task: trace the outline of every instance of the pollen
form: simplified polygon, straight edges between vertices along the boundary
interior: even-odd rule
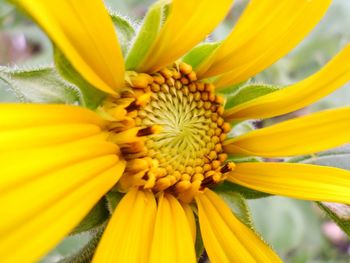
[[[211,187],[223,181],[226,174],[234,169],[234,164],[225,162],[227,155],[223,150],[223,141],[230,129],[230,125],[223,120],[223,99],[215,94],[215,88],[212,84],[199,82],[191,66],[184,63],[180,63],[151,74],[128,72],[126,79],[126,86],[120,93],[120,97],[111,97],[107,99],[99,110],[106,120],[109,132],[109,138],[120,147],[121,155],[127,162],[127,167],[117,186],[118,191],[126,192],[132,187],[151,189],[154,193],[165,192],[170,193],[185,202],[190,202],[196,193],[202,191],[207,187]]]

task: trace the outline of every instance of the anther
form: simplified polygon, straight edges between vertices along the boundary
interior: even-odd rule
[[[131,112],[139,109],[143,106],[147,104],[150,99],[151,95],[151,93],[144,93],[144,94],[140,96],[132,102],[125,108],[128,111],[126,112]]]
[[[229,162],[225,164],[220,170],[221,173],[227,173],[233,171],[235,168],[235,164],[233,162]]]
[[[157,133],[159,133],[161,130],[162,129],[160,125],[153,125],[155,126],[148,127],[138,130],[137,135],[137,136],[141,137],[142,136],[146,136],[151,135]]]

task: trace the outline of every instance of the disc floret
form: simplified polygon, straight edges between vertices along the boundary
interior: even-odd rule
[[[152,74],[129,72],[126,79],[127,85],[121,92],[118,98],[108,98],[100,110],[107,116],[110,139],[119,145],[123,157],[127,162],[127,168],[118,185],[118,190],[125,191],[132,187],[138,187],[151,190],[155,192],[166,192],[171,193],[184,201],[190,201],[197,192],[214,185],[225,179],[225,174],[233,169],[232,164],[228,165],[224,163],[227,157],[223,150],[222,144],[231,126],[223,120],[222,115],[224,111],[222,98],[216,95],[212,84],[199,82],[191,66],[181,63]]]

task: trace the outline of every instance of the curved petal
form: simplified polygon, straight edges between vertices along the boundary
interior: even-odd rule
[[[39,126],[49,125],[70,124],[93,124],[102,128],[104,123],[101,117],[92,111],[76,106],[63,105],[45,104],[6,104],[0,103],[0,130],[6,130]]]
[[[135,188],[127,193],[119,203],[103,235],[94,257],[93,262],[127,262],[129,263],[148,262],[150,247],[151,245],[156,214],[156,202],[153,193],[146,191],[140,191]]]
[[[225,117],[229,119],[268,118],[288,113],[302,108],[309,105],[327,95],[343,85],[350,80],[350,45],[348,45],[325,66],[320,71],[300,82],[280,90],[239,105],[225,111]]]
[[[103,130],[104,122],[98,115],[91,111],[76,106],[58,105],[32,104],[0,104],[0,156],[2,160],[0,182],[0,192],[3,192],[5,188],[18,185],[22,181],[26,181],[36,177],[43,173],[48,173],[57,169],[65,167],[78,162],[107,155],[118,154],[118,147],[112,143],[106,141],[107,136]]]
[[[332,0],[299,0],[285,1],[263,0],[252,0],[248,6],[231,33],[219,48],[211,61],[211,65],[203,65],[203,69],[199,73],[199,77],[209,77],[229,72],[221,77],[216,83],[216,87],[226,86],[244,81],[261,71],[285,55],[301,41],[314,27],[318,23],[325,13]]]
[[[257,236],[246,226],[235,217],[226,203],[222,200],[213,192],[208,189],[204,192],[204,194],[197,195],[196,200],[198,207],[200,228],[205,248],[209,256],[210,261],[214,263],[255,262],[267,263],[268,262],[282,262],[278,256]]]
[[[148,52],[148,54],[141,65],[137,70],[144,72],[153,72],[167,66],[172,63],[173,63],[206,37],[225,17],[233,3],[233,0],[221,0],[220,3],[210,0],[203,0],[199,1],[195,0],[173,0],[172,3],[170,14],[153,45]]]
[[[188,220],[191,231],[192,236],[194,244],[195,244],[196,238],[196,222],[193,211],[190,205],[188,204],[182,204],[182,206],[184,210]]]
[[[196,259],[193,241],[188,220],[184,211],[180,204],[171,194],[160,197],[158,207],[151,252],[150,258],[150,262],[155,263],[161,263],[165,262],[173,263],[182,262],[195,263]]]
[[[32,215],[24,220],[20,224],[13,228],[2,230],[0,237],[0,253],[1,259],[5,262],[34,262],[51,249],[65,236],[66,236],[73,227],[78,224],[105,193],[114,185],[121,175],[123,171],[125,164],[121,162],[104,171],[102,171],[90,178],[86,178],[85,182],[79,185],[71,185],[72,189],[62,192],[60,195],[40,209],[37,213]],[[32,206],[31,199],[27,202],[28,196],[21,195],[16,197],[16,202],[21,203],[20,207],[15,204],[1,202],[0,208],[4,205],[12,207],[12,210]],[[41,194],[41,198],[44,199],[50,195],[51,188],[47,188],[46,183],[36,188],[32,188],[31,195],[37,195]],[[66,173],[66,180],[69,181],[69,175]],[[59,184],[53,186],[59,188]],[[38,210],[35,203],[35,211]],[[1,193],[1,200],[4,193]]]
[[[38,259],[60,241],[89,211],[98,200],[117,182],[125,167],[125,163],[118,158],[118,147],[114,144],[106,141],[106,136],[102,130],[103,122],[98,115],[88,110],[72,106],[59,105],[3,104],[0,108],[0,156],[1,160],[0,173],[0,210],[5,211],[0,222],[0,258],[7,262],[32,262]]]
[[[96,0],[71,1],[69,0],[51,1],[41,0],[14,0],[14,2],[26,11],[47,33],[53,41],[60,49],[80,74],[89,82],[97,88],[108,93],[114,93],[119,88],[124,86],[124,66],[123,59],[113,24],[104,6],[102,1]]]
[[[228,177],[229,181],[242,185],[249,188],[268,193],[306,200],[324,201],[344,203],[350,204],[350,172],[337,168],[313,165],[305,164],[279,163],[240,163],[236,165],[235,170],[230,173]]]
[[[350,106],[342,108],[324,111],[286,121],[269,127],[252,131],[238,137],[230,139],[224,142],[224,150],[229,153],[267,157],[294,156],[295,155],[309,154],[332,148],[350,142]]]

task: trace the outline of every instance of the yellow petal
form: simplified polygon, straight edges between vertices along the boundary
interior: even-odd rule
[[[199,1],[193,0],[173,0],[169,16],[153,45],[148,52],[148,54],[138,70],[144,72],[153,72],[167,66],[172,63],[173,63],[206,37],[224,18],[228,12],[234,0],[221,0],[219,3],[211,0],[203,0]]]
[[[153,193],[146,191],[138,191],[136,188],[128,192],[119,203],[102,237],[94,257],[93,262],[101,262],[105,263],[112,262],[127,262],[129,263],[148,262],[150,248],[153,235],[153,227],[155,222],[156,212],[156,203]]]
[[[318,23],[325,13],[332,0],[296,0],[286,1],[264,0],[252,0],[248,6],[231,33],[219,48],[213,58],[209,63],[212,63],[208,70],[208,65],[204,65],[199,75],[208,77],[217,75],[228,72],[219,79],[216,84],[217,87],[239,83],[253,76],[267,67],[285,55],[301,41],[314,27]]]
[[[97,88],[108,93],[115,93],[114,91],[124,85],[124,70],[123,59],[113,24],[101,0],[84,0],[80,1],[62,0],[57,1],[35,0],[13,0],[22,8],[46,31],[49,36],[65,55],[80,74],[89,82]]]
[[[196,222],[191,206],[187,204],[182,204],[182,206],[184,210],[187,217],[188,221],[191,231],[192,237],[195,244],[196,238]]]
[[[0,104],[0,156],[1,160],[0,175],[0,192],[4,191],[9,188],[18,186],[21,182],[26,182],[43,174],[50,173],[55,170],[86,160],[109,155],[116,155],[118,152],[118,147],[112,143],[106,141],[107,135],[102,131],[103,121],[99,116],[91,111],[81,108],[73,106],[60,105],[8,104]]]
[[[228,153],[269,157],[291,156],[305,154],[310,154],[338,146],[350,142],[350,107],[335,109],[316,113],[286,121],[269,127],[256,130],[235,138],[230,139],[224,142],[224,150]]]
[[[6,212],[6,216],[0,222],[0,233],[6,234],[4,233],[12,230],[19,225],[47,208],[64,195],[68,194],[76,189],[85,182],[90,180],[101,173],[113,167],[118,161],[118,157],[114,155],[105,156],[77,163],[70,166],[55,170],[46,174],[42,174],[31,180],[19,182],[16,186],[6,190],[1,191],[0,196],[1,209]],[[22,205],[24,200],[25,200],[26,205]],[[6,174],[6,176],[12,176],[12,174]]]
[[[78,224],[102,196],[114,185],[121,175],[125,166],[125,162],[121,162],[109,169],[88,179],[83,183],[57,198],[40,211],[28,218],[15,228],[0,233],[0,257],[3,262],[11,263],[24,262],[36,262],[42,255],[50,250],[54,246],[77,224]],[[32,194],[39,190],[42,194],[44,198],[50,195],[51,189],[43,189],[33,189]],[[15,208],[20,209],[24,206],[31,206],[24,197],[22,200],[22,205]],[[1,203],[0,208],[2,208],[3,203]]]
[[[350,45],[347,45],[343,50],[318,72],[304,80],[300,82],[280,90],[258,98],[229,109],[225,113],[225,117],[228,119],[239,119],[262,118],[272,117],[288,113],[302,108],[309,105],[327,95],[343,85],[350,80],[350,64],[348,63],[350,59]]]
[[[235,183],[249,188],[268,193],[306,200],[312,200],[345,203],[350,204],[350,172],[337,168],[313,165],[305,164],[279,163],[238,163],[234,171],[230,173],[228,180]]]
[[[112,143],[106,142],[105,137],[99,135],[63,144],[52,146],[12,151],[9,149],[0,153],[1,164],[0,171],[0,192],[13,188],[22,183],[34,179],[43,174],[51,172],[82,161],[108,155],[118,155],[118,147]]]
[[[60,124],[83,123],[87,123],[94,124],[101,127],[103,126],[103,120],[95,113],[89,110],[75,106],[42,104],[0,104],[0,130],[7,130],[28,127]]]
[[[0,127],[0,153],[4,151],[11,151],[20,149],[24,149],[36,147],[54,145],[72,141],[99,134],[101,133],[101,129],[97,126],[92,124],[65,124],[61,125],[56,125],[33,127],[12,130],[8,130],[2,131]]]
[[[182,262],[195,263],[196,261],[193,241],[189,224],[185,213],[179,202],[171,195],[160,196],[155,225],[154,236],[151,249],[150,262],[155,263],[165,263],[163,262],[172,263]]]
[[[212,263],[232,263],[249,262],[254,263],[259,262],[263,263],[272,262],[282,262],[278,256],[257,236],[246,226],[235,217],[226,203],[222,200],[213,192],[208,189],[206,189],[205,193],[197,196],[196,200],[198,208],[200,228],[205,248]]]

